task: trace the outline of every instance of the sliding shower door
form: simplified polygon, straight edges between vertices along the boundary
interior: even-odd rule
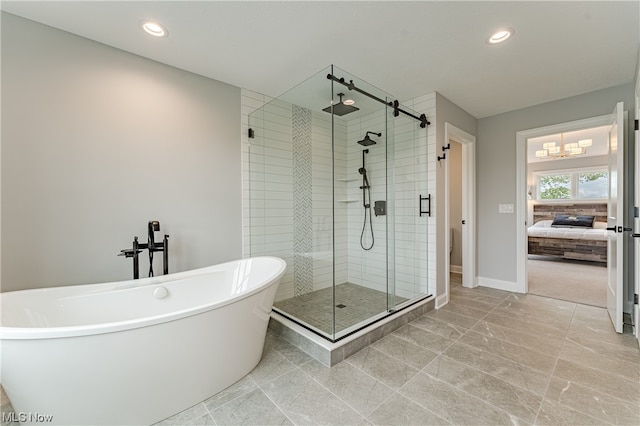
[[[427,130],[417,125],[415,119],[405,115],[394,116],[394,109],[389,107],[388,116],[393,130],[388,133],[393,140],[388,147],[388,172],[391,190],[388,195],[390,210],[388,233],[389,297],[389,309],[400,309],[428,295],[428,231],[431,203],[428,191]],[[402,105],[404,110],[416,116],[420,114]]]
[[[334,206],[336,213],[336,336],[341,337],[389,314],[388,236],[388,207],[389,179],[387,165],[387,153],[389,149],[389,125],[386,102],[390,95],[376,87],[361,80],[343,70],[334,67],[332,74],[333,93],[339,103],[340,94],[344,93],[343,99],[350,99],[359,110],[340,116],[333,114],[335,150],[334,186],[336,195]],[[343,139],[343,128],[346,133]]]

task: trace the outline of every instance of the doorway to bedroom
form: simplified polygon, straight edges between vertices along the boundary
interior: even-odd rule
[[[607,307],[607,203],[609,183],[608,156],[608,125],[552,134],[527,139],[527,276],[529,293],[578,303],[601,307]]]

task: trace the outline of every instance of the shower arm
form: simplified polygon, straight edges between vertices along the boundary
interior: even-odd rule
[[[369,134],[377,135],[375,136],[381,137],[382,135],[381,131],[380,133],[379,133],[371,131],[367,131],[365,135],[365,139]]]

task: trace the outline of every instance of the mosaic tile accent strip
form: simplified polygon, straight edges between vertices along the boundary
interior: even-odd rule
[[[313,291],[313,260],[312,256],[313,246],[313,228],[312,217],[313,213],[312,202],[312,156],[311,133],[311,110],[293,104],[292,109],[292,124],[293,130],[292,134],[293,150],[293,177],[294,239],[294,263],[293,267],[294,281],[294,296],[302,295]]]

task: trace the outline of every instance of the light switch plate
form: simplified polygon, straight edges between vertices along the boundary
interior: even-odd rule
[[[514,211],[514,205],[512,204],[499,204],[499,213],[513,213]]]

